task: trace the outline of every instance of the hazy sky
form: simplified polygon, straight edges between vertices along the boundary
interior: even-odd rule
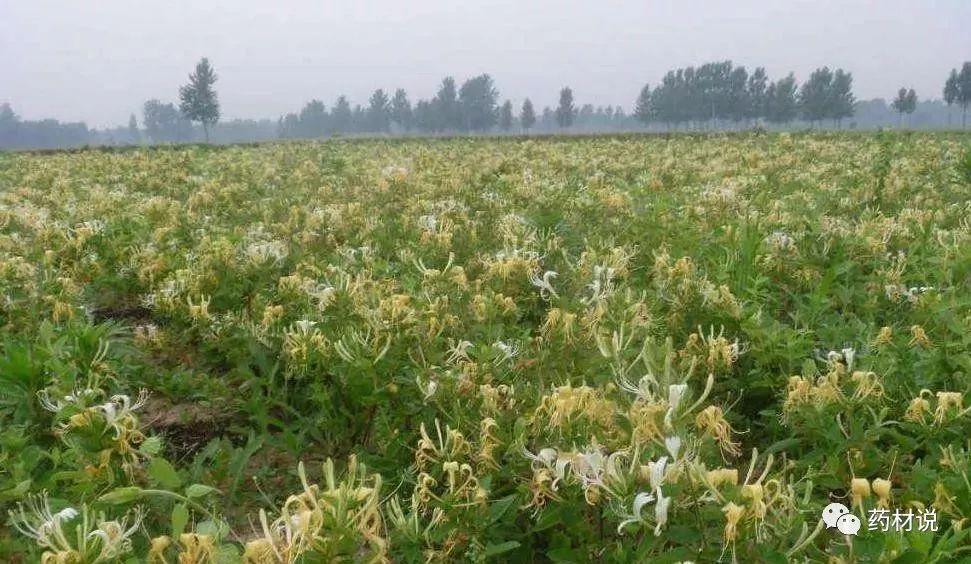
[[[9,101],[20,117],[86,121],[92,126],[125,124],[147,98],[177,101],[177,90],[200,57],[209,56],[220,78],[217,84],[224,119],[270,117],[297,110],[309,99],[318,97],[329,107],[341,92],[362,104],[375,88],[405,88],[412,99],[432,96],[441,78],[449,73],[460,80],[486,71],[494,77],[502,98],[511,98],[517,106],[528,95],[538,107],[554,104],[560,86],[572,86],[578,103],[619,104],[629,110],[642,84],[656,84],[667,69],[726,58],[750,68],[764,64],[772,79],[793,70],[800,81],[818,66],[842,67],[852,72],[858,98],[891,97],[900,86],[914,87],[921,98],[938,98],[948,71],[971,57],[971,0],[676,0],[672,1],[624,0],[341,0],[170,0],[0,0],[0,102]]]

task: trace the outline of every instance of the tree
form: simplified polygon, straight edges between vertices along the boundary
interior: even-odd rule
[[[649,85],[645,84],[642,88],[635,103],[634,113],[634,117],[639,121],[646,126],[652,120],[653,116],[652,94]],[[610,116],[612,117],[614,109],[610,108]]]
[[[351,112],[350,131],[360,133],[365,132],[369,129],[368,116],[368,112],[360,104],[356,104]]]
[[[508,131],[511,129],[513,120],[513,106],[511,100],[506,100],[499,110],[499,126],[502,131]]]
[[[298,129],[297,136],[301,137],[312,138],[321,137],[326,134],[327,116],[325,105],[319,100],[314,99],[307,103],[301,111],[298,117]]]
[[[961,70],[958,76],[958,91],[957,102],[962,106],[962,128],[966,127],[967,110],[969,105],[971,105],[971,62],[964,62]]]
[[[574,105],[574,101],[572,89],[565,87],[560,91],[559,104],[555,112],[555,117],[557,125],[561,128],[567,128],[573,125],[576,112]]]
[[[911,114],[916,107],[916,92],[912,89],[908,90],[902,87],[898,91],[897,97],[892,101],[891,106],[898,114],[898,127],[902,127],[903,113]]]
[[[335,102],[331,115],[331,126],[335,132],[346,133],[350,131],[352,119],[352,109],[345,95],[340,95]]]
[[[747,88],[749,77],[747,69],[743,66],[733,68],[728,75],[728,79],[726,91],[726,115],[736,123],[748,118],[750,114],[750,101]]]
[[[765,118],[771,123],[788,123],[795,119],[799,110],[799,105],[797,97],[797,84],[794,76],[791,72],[788,76],[770,84],[766,92]]]
[[[171,103],[163,103],[156,99],[146,101],[143,107],[143,125],[147,135],[156,143],[182,141],[190,140],[192,136],[192,130],[191,123]]]
[[[279,138],[296,138],[300,136],[300,120],[297,114],[291,112],[278,120],[277,134]]]
[[[956,102],[957,102],[960,95],[959,75],[956,69],[952,69],[950,75],[946,81],[943,93],[943,97],[948,109],[948,127],[951,127],[951,106]]]
[[[746,87],[746,93],[748,101],[747,116],[750,119],[758,119],[766,117],[768,78],[764,67],[757,67],[749,77]]]
[[[820,121],[833,114],[829,107],[833,100],[831,95],[833,80],[833,74],[828,67],[823,67],[812,72],[809,78],[801,87],[799,93],[799,105],[804,119],[813,122]]]
[[[917,95],[914,89],[910,88],[907,94],[907,109],[906,113],[910,114],[914,113],[917,107],[918,99]]]
[[[452,130],[457,130],[463,127],[458,105],[458,96],[455,84],[454,78],[450,77],[445,77],[442,82],[438,91],[432,102],[436,124],[435,131]]]
[[[369,100],[369,106],[366,112],[366,122],[365,129],[374,132],[386,132],[389,128],[391,117],[390,101],[384,90],[379,88],[373,92]]]
[[[140,142],[140,134],[135,114],[131,114],[128,125],[128,131],[131,142],[136,144]]]
[[[397,124],[402,129],[406,131],[410,130],[412,126],[413,114],[411,104],[404,89],[399,88],[395,92],[391,102],[391,120]]]
[[[19,118],[8,103],[0,104],[0,146],[14,146],[16,142],[17,131],[19,123]]]
[[[202,58],[196,66],[195,71],[189,75],[189,83],[181,87],[179,91],[180,97],[180,111],[185,118],[191,121],[197,121],[201,123],[204,129],[206,142],[209,142],[209,127],[219,121],[220,109],[216,93],[213,89],[213,85],[218,78],[207,58]]]
[[[458,101],[463,129],[479,132],[486,131],[496,124],[497,118],[496,106],[499,93],[495,88],[492,78],[487,74],[483,74],[465,81],[459,91]]]
[[[420,100],[416,105],[414,111],[414,124],[420,131],[427,132],[431,132],[435,131],[437,127],[437,123],[434,106],[431,102],[424,100]]]
[[[852,74],[846,72],[841,69],[837,69],[834,74],[828,97],[828,116],[841,125],[842,119],[853,116],[854,110],[855,98],[852,92]]]
[[[520,124],[524,131],[528,133],[536,123],[536,114],[532,103],[530,99],[526,98],[523,103],[520,114]]]

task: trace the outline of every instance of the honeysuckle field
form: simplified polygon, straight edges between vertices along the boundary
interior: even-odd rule
[[[5,562],[289,563],[294,562],[958,562],[971,556],[971,136],[956,134],[748,134],[706,136],[334,141],[238,147],[182,147],[0,155],[0,558]],[[866,514],[874,508],[937,512],[937,531],[870,532]],[[843,503],[864,522],[856,538],[825,527],[819,515],[830,502]]]

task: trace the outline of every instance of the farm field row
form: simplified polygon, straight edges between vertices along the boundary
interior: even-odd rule
[[[971,551],[971,223],[971,137],[960,134],[742,134],[523,139],[377,140],[0,155],[0,511],[0,561],[57,562],[641,562],[722,561],[954,562]],[[902,532],[870,530],[875,509],[936,516],[934,525]],[[859,535],[847,537],[819,521],[824,506],[840,502],[862,521]]]

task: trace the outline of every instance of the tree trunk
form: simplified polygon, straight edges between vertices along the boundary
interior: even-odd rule
[[[208,145],[209,139],[208,124],[205,122],[202,123],[204,130],[205,137],[205,141]]]

